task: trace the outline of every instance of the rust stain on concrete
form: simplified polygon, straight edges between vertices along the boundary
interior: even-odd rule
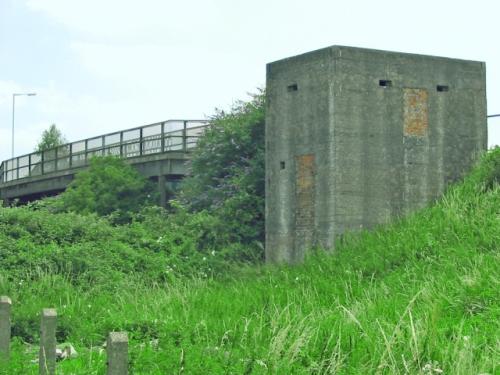
[[[428,91],[424,89],[404,88],[404,136],[413,136],[422,137],[426,135],[428,130]]]
[[[297,230],[310,230],[314,225],[314,197],[315,165],[315,159],[313,154],[308,154],[304,155],[296,156],[296,164],[297,168],[296,181],[297,207],[296,214],[296,226]]]

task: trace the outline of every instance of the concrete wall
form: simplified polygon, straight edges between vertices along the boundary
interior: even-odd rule
[[[449,183],[458,179],[469,169],[476,154],[485,149],[487,140],[485,76],[485,63],[335,46],[269,64],[267,68],[266,169],[266,260],[296,262],[302,259],[307,248],[314,246],[332,248],[336,237],[348,230],[369,228],[422,207],[440,196]]]
[[[329,208],[322,204],[316,205],[329,195],[329,176],[327,160],[333,149],[332,124],[333,118],[330,98],[333,85],[331,80],[334,62],[331,50],[325,49],[315,53],[303,55],[296,58],[284,60],[267,66],[266,152],[266,259],[274,261],[287,261],[302,257],[296,250],[313,245],[315,225],[306,225],[317,217],[328,216],[328,212],[321,212],[321,208]],[[311,172],[316,174],[316,182],[311,186],[305,181],[306,188],[301,200],[301,210],[297,213],[296,190],[297,169],[301,160],[307,160],[307,155],[316,155]],[[301,235],[294,235],[297,229]],[[311,213],[316,216],[310,217]]]

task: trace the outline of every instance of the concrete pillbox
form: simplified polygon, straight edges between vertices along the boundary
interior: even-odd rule
[[[348,231],[370,228],[422,208],[440,196],[449,184],[459,179],[470,170],[474,160],[487,146],[485,64],[480,62],[339,46],[334,46],[267,64],[266,155],[266,259],[271,262],[297,262],[303,259],[306,249],[317,247],[332,249],[336,237]]]

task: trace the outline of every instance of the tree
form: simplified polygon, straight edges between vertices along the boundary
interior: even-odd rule
[[[52,124],[48,129],[43,131],[42,136],[36,147],[36,151],[39,152],[65,144],[67,141],[55,124]]]
[[[263,257],[264,225],[265,161],[264,157],[265,145],[265,94],[261,90],[248,102],[237,102],[228,114],[219,110],[211,120],[209,127],[199,141],[197,149],[193,153],[190,169],[190,176],[184,180],[181,196],[181,200],[191,211],[198,212],[205,210],[215,216],[224,224],[220,229],[219,237],[224,237],[231,243],[254,244],[254,256]]]
[[[82,171],[76,174],[75,178],[70,184],[65,192],[59,197],[64,210],[84,214],[95,213],[101,216],[115,214],[117,223],[125,222],[129,219],[132,212],[137,212],[146,204],[153,200],[152,188],[147,179],[142,176],[131,166],[122,159],[112,156],[92,158],[88,169]]]

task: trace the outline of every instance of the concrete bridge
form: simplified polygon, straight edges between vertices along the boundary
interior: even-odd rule
[[[143,175],[158,182],[162,206],[166,203],[167,188],[175,188],[179,181],[187,172],[186,162],[190,157],[190,152],[196,145],[199,137],[209,123],[203,120],[169,120],[164,122],[156,123],[90,138],[66,144],[55,148],[16,157],[2,162],[0,166],[0,199],[7,203],[15,199],[25,202],[34,200],[46,196],[55,195],[65,190],[78,171],[87,166],[90,159],[95,156],[115,155],[123,158],[132,165]]]

